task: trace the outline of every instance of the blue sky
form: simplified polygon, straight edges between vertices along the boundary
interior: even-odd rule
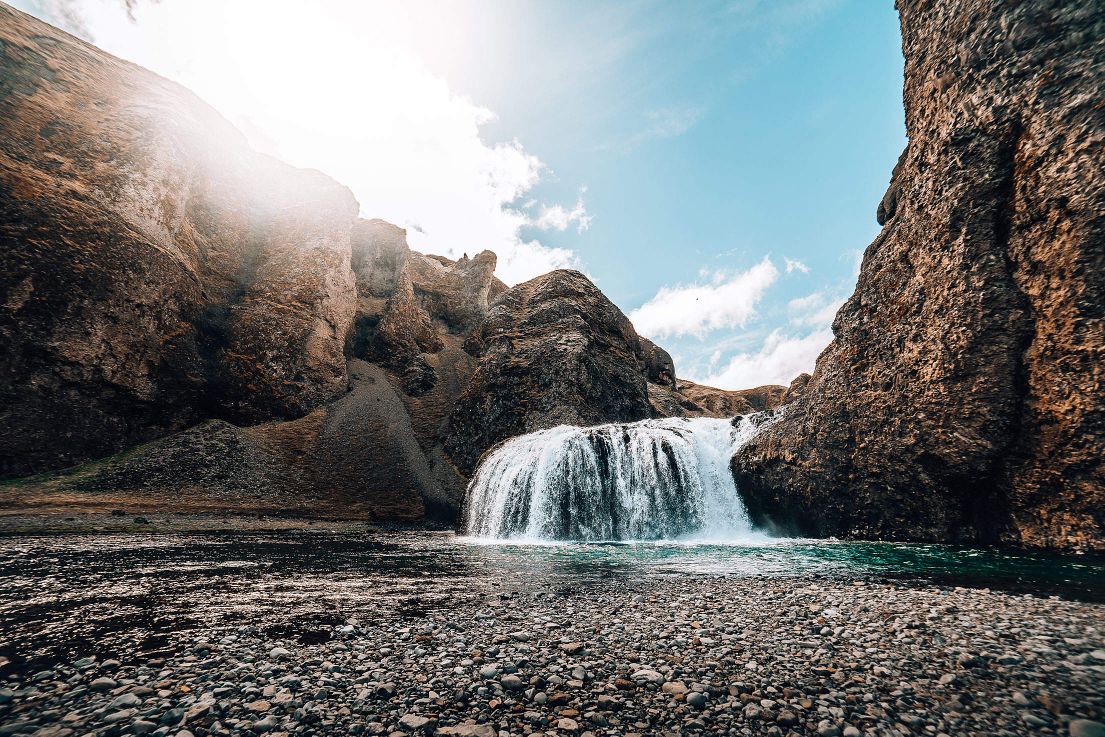
[[[859,257],[878,230],[873,214],[905,141],[901,95],[902,60],[897,16],[890,0],[738,0],[688,3],[547,1],[356,3],[350,2],[170,0],[138,5],[129,19],[118,0],[20,0],[16,5],[191,87],[241,127],[254,145],[299,165],[313,166],[352,186],[365,215],[386,217],[408,228],[414,248],[451,255],[488,247],[499,252],[504,275],[511,283],[556,266],[580,267],[651,337],[674,353],[678,375],[728,388],[787,381],[812,363],[831,336],[827,329],[836,306],[852,291]]]

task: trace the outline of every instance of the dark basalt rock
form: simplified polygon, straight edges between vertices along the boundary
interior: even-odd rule
[[[866,251],[856,291],[835,317],[834,338],[805,388],[794,392],[784,418],[732,459],[737,480],[759,518],[809,534],[912,540],[1003,542],[1063,548],[1105,548],[1105,218],[1105,173],[1101,159],[1105,136],[1105,16],[1097,0],[962,0],[958,3],[899,0],[905,60],[905,108],[909,142],[878,212],[884,229]]]
[[[653,416],[648,397],[645,358],[640,340],[628,319],[582,273],[559,269],[509,289],[498,298],[479,329],[470,336],[465,346],[479,358],[479,365],[449,418],[445,450],[461,473],[469,476],[484,452],[508,437],[564,424],[588,425],[614,421],[634,421]]]

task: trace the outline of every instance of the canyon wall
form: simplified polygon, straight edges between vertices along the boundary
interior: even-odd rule
[[[693,400],[680,394],[669,355],[638,337],[624,315],[582,274],[560,270],[509,289],[494,276],[496,257],[490,250],[456,260],[411,252],[403,229],[380,220],[364,220],[350,191],[318,172],[297,169],[253,151],[230,124],[187,90],[0,4],[0,480],[0,512],[111,508],[286,513],[408,521],[456,518],[469,475],[487,449],[513,435],[565,422],[588,424],[672,414],[708,414],[728,405],[708,402],[711,390],[698,387]]]
[[[0,368],[0,478],[32,473],[111,453],[212,416],[248,423],[301,416],[346,391],[345,337],[354,315],[355,292],[350,263],[350,232],[358,207],[349,190],[317,172],[298,170],[250,150],[236,129],[184,89],[0,4]]]
[[[834,336],[807,385],[796,390],[783,419],[733,458],[733,471],[760,521],[806,534],[911,540],[1019,543],[1038,547],[1105,548],[1105,85],[1105,12],[1097,0],[899,0],[905,62],[904,100],[909,141],[876,214],[884,228],[865,253],[856,290],[834,319]]]

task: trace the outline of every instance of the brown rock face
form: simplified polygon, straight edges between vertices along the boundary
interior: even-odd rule
[[[461,473],[470,475],[482,454],[498,442],[513,436],[563,424],[588,425],[614,421],[634,421],[653,416],[648,397],[645,360],[641,342],[627,318],[584,275],[572,270],[557,270],[511,288],[500,296],[479,329],[472,334],[466,345],[481,361],[451,415],[445,449]]]
[[[0,486],[0,513],[58,508],[276,512],[389,520],[454,519],[463,501],[466,479],[488,447],[513,435],[555,425],[639,420],[659,414],[732,414],[736,394],[677,382],[670,355],[636,335],[627,318],[580,273],[554,272],[508,290],[494,275],[496,256],[487,251],[457,260],[411,252],[402,229],[379,220],[360,220],[351,192],[316,172],[297,170],[253,152],[229,124],[187,91],[0,4],[0,478],[54,472]]]
[[[356,305],[349,241],[357,206],[348,190],[316,172],[300,171],[250,151],[236,130],[187,91],[0,4],[0,477],[10,477],[100,456],[214,415],[242,422],[299,416],[346,391],[344,345]]]
[[[835,338],[782,420],[734,458],[733,470],[758,515],[807,533],[915,540],[1010,541],[1035,546],[1105,548],[1105,160],[1105,14],[1096,0],[962,0],[958,2],[899,1],[905,59],[905,106],[909,142],[878,211],[884,229],[865,254],[857,289],[834,320]]]

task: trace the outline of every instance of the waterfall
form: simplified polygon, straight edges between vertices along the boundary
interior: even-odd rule
[[[587,427],[561,426],[513,438],[496,448],[482,461],[468,487],[465,506],[465,531],[472,536],[506,539],[573,540],[647,540],[695,537],[705,539],[734,539],[752,534],[751,524],[728,465],[734,452],[781,415],[777,411],[744,416],[734,425],[729,420],[708,418],[674,418]]]

